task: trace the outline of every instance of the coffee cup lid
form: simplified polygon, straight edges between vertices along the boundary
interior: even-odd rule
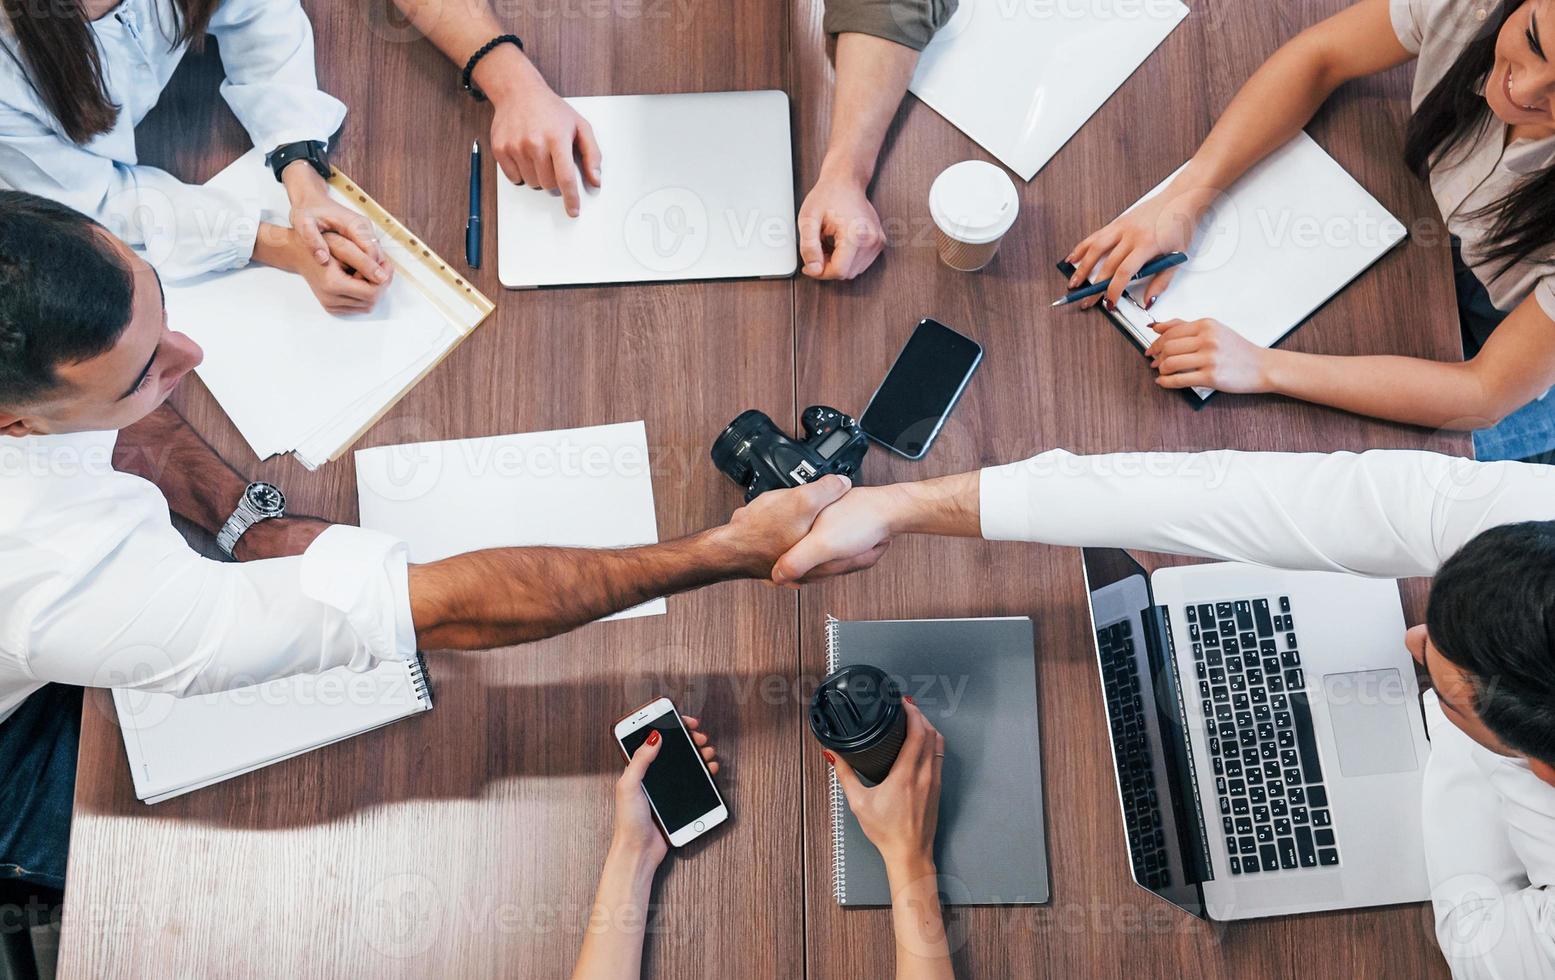
[[[812,698],[809,721],[812,732],[823,745],[844,752],[861,751],[882,738],[894,727],[901,709],[900,694],[895,681],[883,671],[870,665],[856,664],[843,667],[825,679]]]
[[[955,164],[941,172],[931,186],[929,197],[930,216],[944,233],[967,244],[985,244],[996,240],[1007,232],[1017,217],[1019,206],[1017,190],[1013,182],[1002,168],[984,161],[972,160]]]

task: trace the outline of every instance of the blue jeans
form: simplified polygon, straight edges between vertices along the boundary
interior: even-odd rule
[[[73,800],[82,703],[82,688],[51,684],[30,696],[0,727],[0,843],[0,878],[18,879],[56,889],[64,888]]]

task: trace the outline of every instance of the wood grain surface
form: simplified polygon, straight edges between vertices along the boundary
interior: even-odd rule
[[[153,808],[135,801],[109,698],[93,694],[84,724],[60,976],[565,977],[576,953],[611,825],[611,784],[620,766],[609,723],[650,696],[664,693],[701,718],[720,746],[733,825],[668,861],[655,886],[646,974],[667,979],[889,976],[893,948],[886,912],[840,909],[831,901],[824,764],[801,724],[800,702],[823,670],[822,619],[1020,614],[1035,618],[1053,892],[1050,906],[951,911],[959,976],[1445,976],[1424,906],[1217,926],[1183,917],[1130,884],[1075,553],[1040,546],[906,539],[875,572],[793,593],[738,583],[670,599],[668,616],[599,625],[521,649],[432,657],[435,712]],[[934,316],[984,343],[987,359],[928,460],[912,464],[873,450],[864,475],[873,483],[940,475],[1062,446],[1076,451],[1426,447],[1466,454],[1468,441],[1274,399],[1218,397],[1201,412],[1151,385],[1149,368],[1100,316],[1047,308],[1062,286],[1051,264],[1186,158],[1244,78],[1282,39],[1341,5],[1340,0],[1196,0],[1190,17],[1034,180],[1021,188],[1022,216],[990,268],[968,276],[937,264],[926,204],[929,182],[947,164],[987,155],[911,97],[894,125],[873,194],[893,247],[856,283],[727,282],[503,293],[492,260],[473,279],[498,302],[497,313],[360,443],[366,446],[646,419],[661,539],[723,521],[739,494],[705,459],[712,436],[739,411],[753,406],[790,421],[811,402],[859,411],[918,317]],[[815,178],[824,147],[832,80],[818,0],[556,2],[498,9],[565,95],[782,88],[793,97],[797,194]],[[485,133],[488,112],[457,91],[457,72],[382,1],[311,3],[322,85],[351,106],[335,161],[444,256],[461,256],[467,144]],[[1458,338],[1445,243],[1416,238],[1388,257],[1287,342],[1300,350],[1457,357]],[[1427,193],[1399,164],[1408,76],[1402,71],[1342,91],[1309,131],[1405,222],[1434,214]],[[190,180],[205,180],[248,145],[217,93],[221,67],[212,51],[190,59],[140,134],[143,157]],[[349,456],[311,475],[284,459],[258,464],[203,386],[188,384],[176,404],[229,460],[285,487],[294,510],[354,522],[355,482]],[[1421,615],[1419,584],[1408,589],[1412,620]]]

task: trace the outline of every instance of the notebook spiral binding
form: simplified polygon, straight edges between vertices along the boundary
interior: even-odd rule
[[[833,856],[833,893],[838,905],[846,905],[846,856],[844,848],[844,809],[846,800],[835,771],[831,770],[828,776],[829,807]],[[840,621],[828,614],[826,625],[826,670],[829,675],[837,670],[837,638]]]
[[[414,694],[426,709],[430,710],[433,706],[432,687],[424,655],[419,649],[415,655],[414,661],[409,664],[409,668]]]

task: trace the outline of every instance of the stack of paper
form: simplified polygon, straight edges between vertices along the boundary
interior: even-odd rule
[[[379,242],[395,269],[394,278],[371,313],[335,316],[325,312],[302,277],[257,264],[166,286],[170,325],[193,338],[206,352],[198,374],[260,459],[291,451],[310,470],[337,457],[481,322],[489,309],[433,271],[421,255],[379,229]],[[283,186],[276,181],[256,149],[238,160],[210,182],[245,200],[259,203],[264,221],[286,226],[289,207]],[[331,195],[353,209],[362,210],[332,187]]]
[[[645,425],[638,421],[574,429],[381,447],[355,453],[361,526],[389,533],[407,542],[412,562],[431,562],[457,554],[494,547],[553,546],[608,548],[657,543],[658,539]],[[659,598],[609,618],[664,614],[665,601]]]
[[[1187,16],[1187,7],[1173,0],[961,0],[957,12],[924,50],[909,88],[916,96],[1027,181],[1036,174]]]

